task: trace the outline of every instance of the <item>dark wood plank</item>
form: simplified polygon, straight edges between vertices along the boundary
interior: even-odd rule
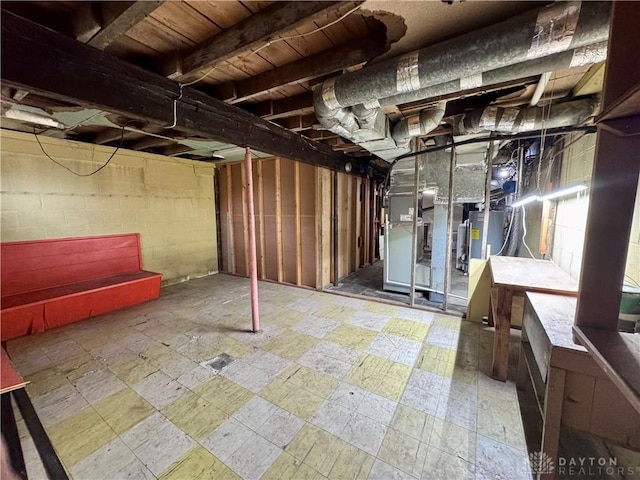
[[[271,120],[299,115],[306,115],[314,112],[313,101],[313,94],[310,92],[305,92],[300,94],[279,100],[270,100],[254,104],[246,105],[247,109],[264,119]]]
[[[640,413],[640,335],[631,333],[611,331],[579,326],[574,326],[574,331],[579,340],[589,352],[598,365],[603,369],[605,373],[638,413]]]
[[[372,38],[364,41],[325,50],[318,53],[270,70],[246,80],[235,82],[235,93],[232,103],[244,101],[262,92],[269,92],[279,87],[298,82],[308,81],[331,73],[338,72],[346,68],[364,63],[384,52],[385,48],[384,38]]]
[[[185,83],[197,78],[201,71],[214,67],[221,62],[229,59],[243,52],[263,46],[270,40],[283,33],[337,11],[346,12],[356,6],[360,2],[276,2],[258,13],[251,16],[199,45],[196,49],[183,57],[181,71],[167,72],[167,76]]]
[[[46,96],[91,106],[137,119],[168,126],[174,122],[173,105],[176,100],[176,130],[191,135],[195,135],[241,146],[248,146],[256,150],[330,168],[341,170],[349,157],[270,122],[261,119],[244,110],[220,101],[194,89],[185,87],[179,101],[180,86],[175,82],[122,61],[110,55],[22,19],[3,10],[1,35],[3,47],[1,62],[2,81],[8,86],[35,92]]]
[[[104,49],[123,36],[127,31],[146,17],[164,2],[155,0],[147,1],[121,2],[100,2],[100,20],[101,28],[92,35],[96,22],[91,20],[94,13],[91,9],[80,9],[74,21],[77,37],[95,48]]]

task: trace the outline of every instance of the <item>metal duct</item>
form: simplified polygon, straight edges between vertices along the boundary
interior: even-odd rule
[[[441,122],[445,112],[446,106],[446,102],[439,102],[436,106],[422,110],[419,114],[407,117],[395,124],[392,130],[392,136],[397,146],[402,147],[408,147],[411,138],[425,134],[435,129]]]
[[[562,69],[589,65],[605,61],[607,54],[607,42],[605,41],[563,52],[501,68],[480,73],[475,76],[475,82],[471,82],[467,79],[458,79],[431,86],[412,92],[401,93],[377,100],[381,106],[392,105],[398,105],[449,94],[460,91],[483,87],[516,80]]]
[[[453,125],[454,135],[463,135],[477,133],[484,131],[517,133],[548,128],[553,128],[576,125],[582,123],[592,115],[593,115],[598,103],[592,98],[554,104],[548,107],[507,108],[487,107],[453,117]]]
[[[479,73],[608,40],[611,6],[611,2],[587,2],[571,1],[556,3],[461,36],[326,81],[323,85],[321,99],[329,109],[352,106],[360,103],[372,107],[367,102],[458,79],[467,84],[479,83]]]

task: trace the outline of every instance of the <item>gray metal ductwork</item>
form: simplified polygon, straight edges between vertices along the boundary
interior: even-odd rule
[[[411,139],[416,136],[423,135],[435,129],[440,123],[445,114],[446,102],[439,102],[435,107],[424,109],[418,115],[414,115],[403,119],[394,125],[392,131],[392,137],[398,147],[408,147]]]
[[[552,105],[548,107],[528,107],[524,108],[512,107],[508,108],[490,107],[475,110],[471,112],[455,116],[453,122],[454,135],[463,135],[477,133],[485,131],[514,133],[576,125],[582,123],[595,113],[597,102],[592,98],[566,102]]]
[[[553,4],[476,31],[326,81],[314,91],[314,104],[317,118],[326,129],[353,141],[382,158],[389,160],[408,151],[406,134],[411,130],[410,125],[430,125],[437,117],[427,120],[426,116],[439,112],[437,108],[424,114],[426,120],[406,119],[393,128],[379,107],[383,105],[398,104],[538,74],[567,66],[585,65],[602,61],[606,55],[603,42],[608,38],[611,9],[610,2],[584,2],[572,1]],[[421,131],[422,136],[429,131]]]

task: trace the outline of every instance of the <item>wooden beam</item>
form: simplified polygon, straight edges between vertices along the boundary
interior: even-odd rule
[[[278,100],[270,100],[245,106],[248,110],[265,119],[271,120],[299,115],[307,115],[314,112],[313,99],[313,94],[310,92],[303,92],[303,93],[282,99]]]
[[[175,143],[175,140],[160,137],[152,136],[147,136],[129,144],[128,147],[133,150],[144,150],[170,144]]]
[[[628,249],[640,168],[638,153],[640,149],[640,123],[628,121],[631,126],[635,125],[635,131],[629,131],[626,135],[614,133],[618,129],[611,129],[606,125],[614,119],[609,114],[614,106],[620,106],[620,100],[627,99],[625,113],[640,115],[640,102],[633,104],[628,102],[630,92],[640,91],[640,58],[634,48],[634,41],[637,35],[637,19],[640,14],[640,2],[614,2],[613,14],[608,49],[604,88],[603,114],[597,119],[598,125],[595,155],[593,164],[587,221],[584,239],[583,255],[575,323],[577,327],[597,328],[617,332],[622,285],[624,280],[626,253]]]
[[[100,20],[96,19],[91,8],[82,8],[73,21],[76,38],[96,48],[103,50],[120,38],[130,29],[142,20],[164,2],[153,0],[122,2],[100,2]]]
[[[102,145],[115,141],[120,141],[122,137],[125,140],[141,135],[139,133],[125,130],[123,133],[122,128],[106,128],[98,132],[90,139],[91,143]]]
[[[327,147],[255,116],[244,110],[220,101],[186,86],[179,101],[180,89],[177,83],[123,61],[113,56],[3,11],[1,19],[1,37],[3,48],[1,63],[1,76],[5,85],[26,90],[54,98],[101,109],[131,118],[169,126],[175,122],[175,129],[188,135],[195,135],[241,146],[248,146],[256,150],[334,169],[342,170],[349,157],[332,151]],[[174,119],[174,101],[176,115]]]
[[[165,75],[184,83],[194,80],[205,70],[213,68],[221,63],[242,53],[261,47],[284,33],[295,29],[302,25],[327,18],[331,15],[337,14],[342,15],[357,6],[360,2],[276,2],[199,45],[192,51],[183,57],[181,63],[181,68],[165,70]],[[167,67],[175,66],[173,63]]]
[[[232,103],[238,103],[249,99],[264,92],[270,92],[278,88],[298,82],[304,82],[330,74],[341,71],[346,68],[362,64],[383,53],[385,49],[384,37],[378,36],[349,44],[327,49],[318,53],[267,71],[245,80],[235,82],[235,88],[226,87],[227,92],[233,90],[234,98],[221,98]]]
[[[309,115],[289,117],[276,120],[275,123],[283,127],[293,131],[302,131],[314,128],[315,127],[321,127],[314,113]]]

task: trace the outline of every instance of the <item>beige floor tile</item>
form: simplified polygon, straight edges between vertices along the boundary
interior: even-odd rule
[[[196,394],[190,393],[179,399],[163,409],[161,412],[171,421],[177,426],[193,438],[199,440],[207,435],[221,424],[228,418],[227,414]]]
[[[371,312],[383,314],[390,316],[396,316],[394,315],[400,311],[399,307],[391,305],[380,303],[367,301],[364,309]]]
[[[412,437],[421,442],[428,443],[430,438],[433,425],[434,417],[425,413],[419,411],[407,406],[401,404],[396,408],[393,419],[390,426],[397,431]]]
[[[69,384],[69,380],[54,367],[52,367],[24,377],[25,380],[30,382],[26,387],[27,392],[32,399],[39,396],[52,391],[62,386]]]
[[[222,376],[216,376],[197,387],[193,391],[230,416],[253,397],[253,393]]]
[[[433,321],[433,325],[442,327],[454,330],[461,330],[462,326],[462,320],[458,317],[451,316],[447,315],[436,314]]]
[[[49,436],[55,447],[56,451],[67,468],[71,468],[78,462],[91,454],[116,437],[116,433],[101,417],[93,408],[88,407],[60,422],[48,430]]]
[[[287,452],[313,469],[325,476],[329,475],[341,451],[347,446],[346,442],[327,432],[309,424],[305,424],[298,434],[286,448]]]
[[[283,451],[261,478],[261,480],[319,480],[325,477],[295,457]]]
[[[118,392],[102,400],[94,405],[94,408],[113,430],[120,434],[143,420],[156,411],[150,404],[131,389],[125,388]]]
[[[427,452],[427,445],[410,436],[390,428],[387,433],[381,445],[377,457],[391,465],[415,477],[419,477],[421,475]]]
[[[306,318],[306,314],[292,309],[284,309],[283,311],[275,313],[268,315],[260,320],[266,323],[273,324],[282,327],[287,328],[291,328],[301,321]]]
[[[120,379],[129,385],[133,385],[134,384],[151,374],[159,370],[159,368],[152,362],[139,357],[140,356],[134,356],[134,358],[128,359],[122,362],[116,363],[109,367]]]
[[[383,329],[382,331],[388,333],[393,334],[418,341],[423,342],[426,337],[429,330],[429,325],[409,320],[398,318],[393,318]]]
[[[526,448],[520,410],[518,406],[517,400],[507,396],[497,395],[488,398],[479,396],[477,425],[478,433],[509,446],[523,450]]]
[[[349,325],[340,325],[324,338],[327,340],[356,350],[365,351],[374,339],[377,332],[365,328]]]
[[[333,392],[339,383],[339,381],[333,377],[304,366],[294,365],[282,374],[281,377],[285,377],[287,381],[305,389],[321,397],[326,398],[329,394]]]
[[[429,446],[426,457],[421,478],[423,480],[445,479],[468,480],[473,480],[475,477],[475,465],[471,463],[466,462],[462,459],[431,446]]]
[[[262,349],[290,360],[296,360],[309,350],[313,346],[318,343],[318,339],[313,337],[289,330],[288,329],[270,342],[262,346]]]
[[[429,445],[450,454],[460,458],[470,463],[475,463],[476,441],[476,432],[467,429],[436,417],[433,421],[430,438],[429,439]]]
[[[391,400],[398,401],[401,397],[407,382],[411,374],[411,368],[405,365],[384,358],[369,354],[363,354],[357,364],[345,375],[344,380],[352,384],[368,390]]]
[[[271,383],[260,392],[261,397],[297,416],[303,419],[308,420],[318,409],[323,402],[324,398],[294,383],[286,381],[286,378],[279,377]]]
[[[328,476],[332,480],[363,480],[367,479],[375,459],[374,457],[361,450],[351,445],[347,445],[340,453]]]
[[[314,313],[315,315],[337,321],[344,321],[356,312],[355,309],[350,307],[336,304],[330,304],[322,307]]]
[[[159,480],[240,480],[240,477],[212,454],[202,447],[198,446],[186,453],[182,458],[175,462],[159,476]]]

